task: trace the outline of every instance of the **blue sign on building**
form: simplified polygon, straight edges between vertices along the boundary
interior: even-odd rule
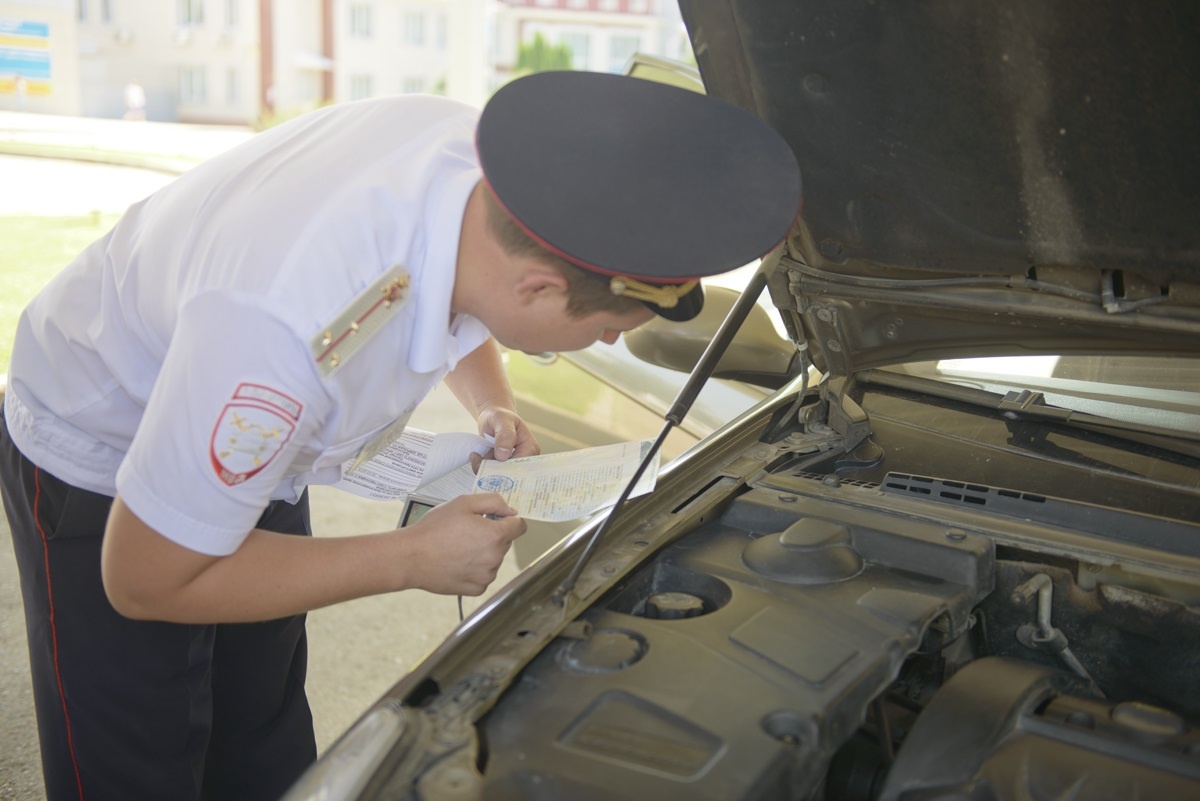
[[[0,18],[0,35],[9,34],[47,39],[49,35],[49,23],[44,23]]]
[[[46,81],[51,78],[51,59],[49,47],[49,23],[0,18],[0,76],[11,79],[19,76],[28,80]]]

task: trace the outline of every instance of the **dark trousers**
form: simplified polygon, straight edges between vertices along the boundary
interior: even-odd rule
[[[68,485],[35,466],[16,449],[0,413],[0,482],[20,573],[47,800],[183,801],[193,799],[269,801],[278,798],[317,756],[311,716],[304,688],[307,648],[303,616],[251,624],[189,625],[128,620],[113,610],[102,588],[100,569],[102,535],[112,499]],[[311,535],[307,492],[297,504],[274,502],[265,510],[258,527],[282,533]]]

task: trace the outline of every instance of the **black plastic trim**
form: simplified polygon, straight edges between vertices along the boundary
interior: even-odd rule
[[[1132,543],[1161,551],[1200,558],[1200,537],[1196,526],[1178,521],[1049,496],[946,479],[889,472],[880,487],[884,493],[915,495],[936,502],[972,508],[985,508],[990,513],[1059,526],[1114,541]]]

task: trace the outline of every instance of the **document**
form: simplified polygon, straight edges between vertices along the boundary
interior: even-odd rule
[[[369,460],[353,469],[354,459],[346,462],[342,479],[333,486],[363,497],[384,501],[403,500],[407,495],[425,484],[443,477],[465,464],[470,473],[470,453],[486,454],[493,445],[481,436],[465,433],[448,433],[436,434],[416,429],[406,428],[398,438]],[[470,480],[456,494],[470,492]]]
[[[474,492],[498,492],[523,518],[547,521],[566,521],[589,515],[615,503],[652,446],[652,441],[644,440],[503,461],[484,460],[474,482]],[[634,497],[652,491],[657,481],[660,456],[657,452],[629,496]]]
[[[470,465],[470,453],[486,454],[493,446],[486,438],[464,433],[435,434],[407,428],[400,437],[371,459],[350,471],[353,460],[345,464],[347,471],[335,487],[366,498],[389,501],[419,497],[430,506],[467,493],[496,492],[525,519],[548,521],[567,521],[589,515],[614,504],[652,446],[651,439],[501,461],[483,460],[477,476]],[[656,483],[660,459],[657,452],[629,496],[634,497],[652,491]]]

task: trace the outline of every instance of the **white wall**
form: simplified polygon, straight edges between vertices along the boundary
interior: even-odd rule
[[[245,123],[258,115],[258,0],[203,0],[203,22],[181,20],[177,0],[81,0],[86,10],[84,19],[78,20],[83,114],[119,118],[126,113],[125,86],[135,82],[145,89],[147,118],[160,121],[227,122]],[[103,12],[106,1],[110,12],[107,20]]]
[[[340,101],[360,99],[364,96],[387,96],[410,92],[444,91],[448,81],[449,18],[453,10],[447,0],[339,0],[335,5],[335,45],[336,67],[335,98]],[[351,19],[356,10],[370,18],[370,34],[366,36],[356,33],[351,27]],[[472,5],[476,0],[454,0],[454,4]]]
[[[322,71],[318,65],[321,55],[322,41],[320,0],[275,0],[273,17],[274,33],[274,100],[276,113],[286,115],[314,108],[321,102]]]

